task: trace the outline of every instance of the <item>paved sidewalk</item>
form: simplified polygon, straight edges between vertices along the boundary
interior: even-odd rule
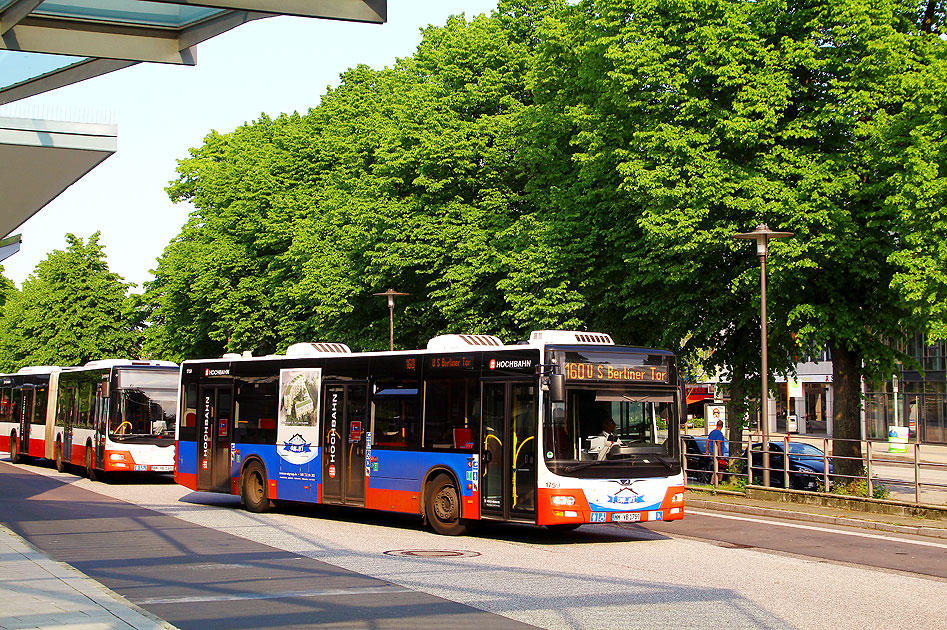
[[[0,524],[0,603],[0,630],[41,629],[96,630],[129,629],[148,630],[171,629],[175,627],[152,616],[67,564],[52,560],[5,527]]]
[[[706,509],[826,524],[833,524],[901,534],[916,535],[947,539],[947,520],[918,518],[904,515],[897,515],[851,510],[843,508],[801,503],[789,503],[750,498],[740,494],[694,490],[688,489],[685,496],[685,514],[687,509]]]

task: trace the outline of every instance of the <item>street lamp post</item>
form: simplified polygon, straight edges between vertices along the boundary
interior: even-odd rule
[[[393,314],[395,301],[394,300],[395,296],[408,296],[408,293],[397,292],[390,288],[386,292],[378,293],[374,293],[375,296],[386,296],[390,315],[390,350],[394,350],[393,343]]]
[[[760,421],[763,438],[763,485],[769,488],[770,482],[768,403],[768,372],[767,321],[766,280],[766,260],[768,253],[768,240],[778,238],[791,237],[794,233],[774,231],[770,230],[766,224],[759,224],[753,232],[735,234],[733,238],[749,240],[755,240],[757,245],[757,255],[761,264],[761,381]]]

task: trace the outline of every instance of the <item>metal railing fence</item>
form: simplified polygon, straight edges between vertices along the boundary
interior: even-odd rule
[[[821,493],[886,498],[918,505],[944,505],[947,501],[947,446],[910,443],[898,446],[906,452],[892,452],[888,443],[865,440],[845,440],[822,437],[771,435],[768,446],[770,487],[812,491]],[[760,433],[745,433],[741,442],[728,442],[729,454],[714,454],[699,449],[698,441],[707,440],[705,436],[681,435],[681,455],[688,486],[715,488],[763,484],[764,444]],[[858,474],[842,473],[846,461],[857,461]]]

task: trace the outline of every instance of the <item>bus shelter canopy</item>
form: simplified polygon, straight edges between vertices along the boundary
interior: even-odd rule
[[[0,0],[0,106],[143,62],[196,65],[198,44],[250,21],[273,16],[286,15],[383,24],[387,18],[387,0],[124,0]],[[0,207],[0,236],[8,234],[117,149],[117,134],[114,126],[0,118],[0,190],[4,191]]]

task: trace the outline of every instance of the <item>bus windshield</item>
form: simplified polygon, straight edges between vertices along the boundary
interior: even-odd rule
[[[638,387],[600,386],[568,387],[565,403],[550,403],[544,433],[544,453],[547,466],[554,473],[569,476],[593,477],[629,474],[632,468],[656,467],[655,474],[667,475],[667,470],[659,473],[659,469],[672,465],[675,451],[668,429],[678,422],[674,391]]]
[[[121,370],[117,382],[117,386],[112,393],[112,412],[109,419],[109,430],[110,438],[116,441],[139,441],[143,438],[167,439],[173,438],[176,419],[177,370]]]

